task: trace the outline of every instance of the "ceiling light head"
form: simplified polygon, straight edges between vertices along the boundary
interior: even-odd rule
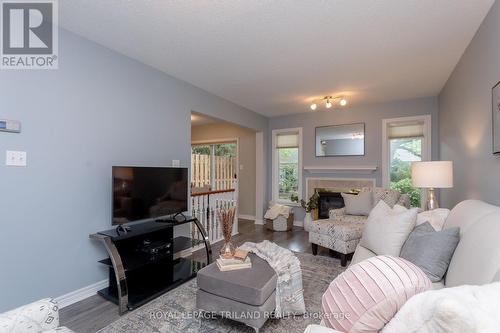
[[[347,101],[346,99],[342,97],[339,102],[340,105],[342,106],[346,106],[348,102]]]
[[[318,104],[314,103],[310,105],[311,110],[313,110],[313,111],[317,109],[317,105]]]
[[[332,103],[331,103],[330,99],[327,99],[325,106],[327,109],[331,108],[332,107]]]

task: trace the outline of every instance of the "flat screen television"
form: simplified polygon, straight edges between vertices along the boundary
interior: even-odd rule
[[[132,167],[114,166],[112,170],[113,176],[113,197],[112,224],[117,225],[132,222],[164,218],[175,214],[184,212],[188,210],[188,168],[152,167]]]

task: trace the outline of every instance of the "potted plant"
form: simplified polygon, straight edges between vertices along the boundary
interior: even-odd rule
[[[306,214],[304,218],[304,230],[308,232],[310,228],[312,222],[312,218],[311,213],[314,210],[318,208],[319,196],[320,195],[316,192],[311,196],[307,202],[304,199],[300,200],[300,204],[304,210],[305,210]],[[299,202],[298,196],[296,195],[292,195],[291,200],[291,201],[295,202]]]

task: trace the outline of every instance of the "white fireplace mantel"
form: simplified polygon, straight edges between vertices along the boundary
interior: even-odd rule
[[[305,170],[312,174],[318,174],[339,173],[349,173],[366,174],[370,174],[376,171],[378,167],[375,165],[366,165],[364,166],[304,166],[304,170]]]

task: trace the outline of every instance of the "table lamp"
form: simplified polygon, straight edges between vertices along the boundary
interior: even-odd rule
[[[428,188],[428,196],[426,206],[428,210],[438,209],[439,207],[435,193],[435,188],[449,188],[453,187],[453,161],[430,161],[428,162],[414,162],[412,165],[412,182],[414,187],[421,188]]]

